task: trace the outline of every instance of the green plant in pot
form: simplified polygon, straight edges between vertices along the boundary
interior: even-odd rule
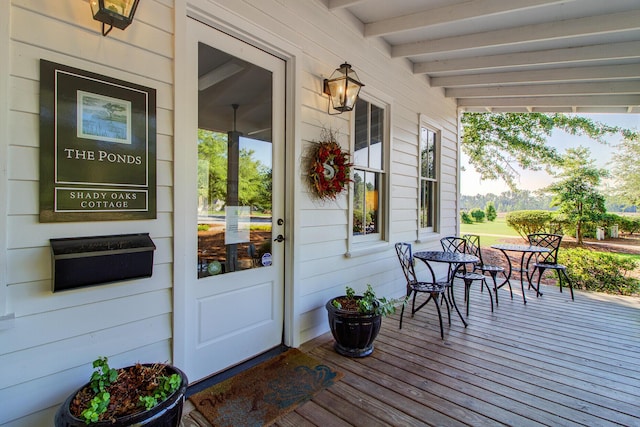
[[[93,362],[94,371],[89,382],[69,396],[60,407],[55,416],[55,427],[78,427],[86,425],[99,426],[123,426],[172,427],[179,426],[188,380],[184,372],[173,366],[165,364],[140,364],[118,369],[110,368],[106,357],[100,357]]]
[[[330,328],[335,341],[334,348],[339,354],[350,357],[364,357],[369,355],[374,351],[373,343],[379,332],[381,325],[382,317],[395,313],[398,304],[405,304],[407,299],[388,299],[384,297],[380,298],[376,296],[372,287],[369,283],[365,292],[361,295],[356,295],[354,289],[348,286],[346,288],[346,295],[333,298],[327,302],[326,306]]]

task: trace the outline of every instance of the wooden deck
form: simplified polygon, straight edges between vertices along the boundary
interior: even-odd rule
[[[614,296],[576,291],[575,301],[571,301],[568,291],[560,293],[557,287],[543,286],[544,297],[536,298],[534,291],[527,291],[528,302],[525,306],[517,288],[511,301],[507,289],[500,289],[500,306],[491,314],[486,292],[480,295],[478,287],[472,288],[469,326],[465,329],[454,311],[451,326],[445,325],[445,340],[440,339],[435,309],[430,303],[412,318],[406,315],[402,330],[398,329],[399,314],[385,319],[372,356],[360,359],[351,359],[339,355],[332,350],[333,338],[328,334],[304,344],[301,349],[345,374],[342,380],[276,422],[279,427],[302,426],[501,426],[640,426],[640,298]],[[208,426],[197,413],[185,408],[184,426]],[[463,310],[461,286],[457,286],[458,305]]]

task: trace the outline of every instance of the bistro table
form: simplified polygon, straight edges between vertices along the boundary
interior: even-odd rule
[[[529,263],[532,256],[537,253],[550,252],[550,249],[544,247],[531,245],[511,244],[495,244],[491,246],[491,248],[500,250],[504,255],[508,263],[508,270],[505,281],[497,287],[495,291],[496,297],[496,304],[498,304],[498,289],[508,283],[511,291],[511,285],[510,280],[512,272],[516,271],[520,273],[520,278],[522,293],[524,304],[527,304],[524,288],[524,276],[526,276],[529,287],[533,287],[536,291],[536,296],[541,296],[542,294],[537,286],[533,285],[529,273]],[[520,263],[518,267],[514,268],[508,255],[507,252],[517,252],[521,253]],[[510,296],[513,298],[512,291]]]
[[[473,255],[463,253],[439,251],[420,251],[413,254],[414,258],[419,259],[426,263],[433,262],[444,263],[448,264],[452,267],[451,271],[456,271],[461,265],[468,264],[474,264],[479,262],[479,258]],[[453,290],[454,274],[450,274],[449,281],[449,291],[451,302],[466,328],[467,324],[458,308],[456,304]]]

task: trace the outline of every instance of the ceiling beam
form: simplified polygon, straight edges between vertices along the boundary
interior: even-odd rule
[[[502,85],[511,83],[550,82],[565,82],[587,80],[640,79],[640,64],[632,64],[630,65],[617,65],[593,67],[573,67],[497,73],[472,74],[451,76],[431,77],[430,81],[431,87],[445,87],[489,85]]]
[[[329,0],[327,7],[330,11],[333,10],[341,9],[345,8],[362,3],[367,0]]]
[[[629,106],[634,107],[640,106],[640,95],[624,95],[604,96],[590,95],[588,96],[570,96],[548,97],[520,97],[492,98],[458,98],[458,107],[482,107],[491,106],[492,108],[501,107],[550,107],[579,106],[583,107],[590,106],[611,106],[609,107],[622,106],[628,108]]]
[[[445,89],[445,96],[452,98],[493,97],[512,97],[535,96],[583,95],[606,94],[640,94],[640,80],[598,82],[576,83],[519,85],[509,86],[467,87],[449,88]]]
[[[415,63],[413,67],[414,74],[426,74],[469,71],[489,70],[494,68],[515,67],[548,64],[564,64],[574,62],[640,58],[640,41],[597,45],[526,52],[455,59]]]
[[[200,92],[219,83],[229,78],[242,71],[246,68],[244,64],[239,61],[232,59],[205,74],[198,79],[198,88]]]
[[[391,48],[391,57],[401,57],[467,50],[528,43],[544,40],[560,39],[636,30],[640,29],[640,9],[618,13],[582,18],[528,25],[518,27],[452,37],[396,45]]]
[[[512,0],[508,1],[502,0],[479,0],[471,2],[466,2],[458,4],[424,11],[365,24],[364,31],[364,37],[375,37],[399,32],[419,29],[435,25],[440,25],[485,16],[499,15],[518,10],[535,8],[546,5],[567,3],[575,0]]]

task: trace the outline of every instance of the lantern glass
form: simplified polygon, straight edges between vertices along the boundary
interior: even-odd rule
[[[351,111],[355,105],[360,89],[363,85],[359,80],[358,76],[349,64],[345,63],[336,69],[327,82],[327,88],[329,93],[331,105],[335,110],[342,112]]]
[[[90,0],[90,5],[94,19],[102,22],[107,25],[114,26],[120,29],[124,29],[132,22],[139,0]]]

